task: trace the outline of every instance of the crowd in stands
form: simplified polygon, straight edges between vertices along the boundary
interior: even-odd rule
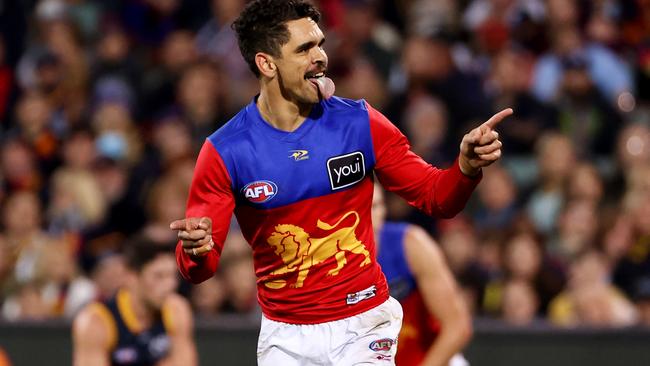
[[[321,8],[331,75],[340,97],[363,98],[393,121],[410,140],[413,150],[432,164],[445,168],[454,162],[462,135],[505,107],[512,107],[516,113],[497,128],[504,144],[501,163],[485,169],[483,180],[463,213],[451,220],[432,219],[419,213],[395,196],[387,196],[389,219],[416,223],[431,233],[441,247],[473,314],[523,326],[544,322],[561,326],[650,326],[650,0],[323,0],[314,2]],[[87,302],[112,296],[126,271],[120,252],[129,237],[143,235],[173,250],[177,238],[168,223],[183,216],[196,155],[204,139],[252,99],[259,85],[240,55],[231,24],[245,4],[245,0],[20,0],[2,2],[0,17],[0,319],[8,321],[70,318]],[[258,316],[251,250],[233,221],[217,276],[196,287],[185,283],[179,291],[190,299],[197,317],[217,317],[224,313]]]

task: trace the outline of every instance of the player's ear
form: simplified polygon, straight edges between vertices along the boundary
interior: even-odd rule
[[[276,75],[277,70],[277,66],[274,61],[274,58],[270,55],[262,52],[258,52],[255,56],[255,62],[261,75],[272,78]]]

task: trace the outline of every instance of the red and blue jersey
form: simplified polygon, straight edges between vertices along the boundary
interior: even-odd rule
[[[411,152],[406,138],[382,115],[364,102],[333,97],[315,104],[307,119],[293,132],[275,129],[261,117],[254,100],[225,125],[206,140],[198,157],[188,200],[186,217],[208,216],[212,219],[215,248],[203,257],[195,258],[185,254],[179,244],[176,252],[180,271],[185,278],[197,284],[215,273],[232,214],[236,215],[243,234],[252,247],[258,290],[258,300],[266,317],[278,321],[297,324],[318,323],[346,318],[370,309],[385,301],[389,297],[386,281],[376,260],[370,210],[372,201],[374,172],[386,189],[398,193],[410,203],[431,215],[450,217],[461,211],[479,180],[462,175],[457,163],[445,171],[433,167]]]
[[[399,346],[396,358],[396,365],[420,365],[424,359],[429,349],[434,342],[440,330],[440,324],[429,312],[419,291],[415,277],[410,269],[405,255],[404,240],[408,224],[404,223],[385,222],[380,231],[379,236],[378,255],[377,259],[386,277],[391,295],[401,303],[404,315],[399,336]]]

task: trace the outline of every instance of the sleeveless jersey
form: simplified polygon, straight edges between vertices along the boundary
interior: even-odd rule
[[[168,355],[170,348],[170,342],[166,323],[163,318],[167,316],[165,308],[148,329],[138,329],[139,325],[131,306],[130,294],[126,290],[122,289],[112,298],[103,303],[95,303],[96,311],[112,329],[110,333],[115,335],[111,342],[110,358],[112,366],[153,366],[159,361]]]

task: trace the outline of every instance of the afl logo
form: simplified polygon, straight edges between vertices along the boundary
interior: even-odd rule
[[[395,341],[389,338],[383,338],[385,339],[380,339],[372,342],[371,344],[370,342],[369,348],[373,351],[377,352],[382,351],[389,351],[392,347]]]
[[[266,202],[273,198],[277,193],[277,186],[274,182],[263,180],[252,182],[242,188],[242,192],[245,198],[254,203],[261,203]]]

